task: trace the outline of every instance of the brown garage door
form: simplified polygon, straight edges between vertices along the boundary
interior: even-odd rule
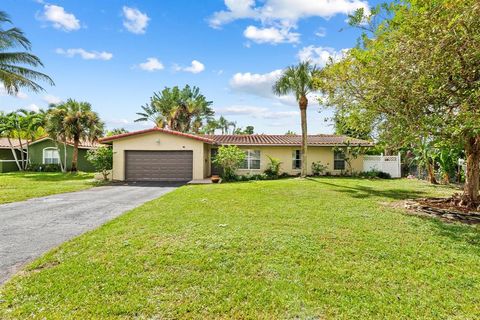
[[[187,181],[192,180],[193,156],[193,151],[125,151],[125,172],[126,180],[131,181]]]

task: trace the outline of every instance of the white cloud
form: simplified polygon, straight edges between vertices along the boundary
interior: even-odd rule
[[[224,0],[227,10],[215,12],[209,20],[210,27],[218,28],[225,24],[238,19],[253,19],[261,21],[263,23],[268,23],[276,21],[287,21],[291,24],[295,24],[299,19],[311,17],[321,17],[327,19],[338,14],[348,14],[359,8],[369,9],[367,1],[360,0],[270,0],[260,1],[261,5],[256,6],[255,0]]]
[[[332,48],[328,47],[316,47],[312,45],[302,48],[297,54],[297,58],[301,61],[309,61],[316,64],[321,67],[325,66],[329,61],[333,61],[333,62],[341,60],[345,55],[349,49],[342,49],[338,51]]]
[[[64,55],[71,58],[77,55],[86,60],[110,60],[113,56],[113,54],[105,51],[100,52],[98,51],[88,51],[84,49],[80,48],[65,49],[59,48],[55,50],[57,54]]]
[[[42,99],[44,101],[49,104],[58,104],[62,102],[62,99],[56,96],[50,94],[46,94]]]
[[[299,115],[299,111],[273,111],[268,108],[262,107],[252,106],[236,105],[225,107],[226,108],[217,109],[216,112],[226,116],[231,115],[229,116],[242,115],[247,116],[255,118],[266,119],[279,119],[286,118],[295,117]]]
[[[40,110],[40,108],[35,104],[31,104],[27,106],[26,109],[30,111],[39,112]]]
[[[148,25],[150,19],[147,14],[142,12],[135,8],[124,6],[123,9],[123,14],[124,18],[123,23],[124,27],[129,31],[136,34],[144,34]]]
[[[319,37],[325,37],[327,33],[326,29],[322,27],[320,27],[320,29],[319,27],[315,33],[316,36]]]
[[[162,70],[164,69],[164,65],[156,58],[152,57],[148,58],[147,57],[147,61],[139,64],[140,69],[151,72],[155,71]]]
[[[260,28],[250,25],[245,29],[244,34],[245,37],[257,43],[268,43],[272,44],[287,43],[299,43],[300,33],[290,32],[290,28],[286,27],[277,28],[277,27]]]
[[[176,65],[174,66],[174,70],[176,71],[180,71],[189,72],[195,74],[199,73],[205,70],[205,65],[197,60],[193,60],[191,63],[191,65],[187,67],[183,67]]]
[[[282,70],[278,69],[268,73],[262,74],[257,74],[248,72],[246,73],[237,73],[231,78],[230,82],[230,86],[234,91],[246,93],[255,95],[267,98],[271,98],[274,96],[272,91],[272,87],[275,82],[282,74]]]
[[[64,8],[60,6],[48,4],[45,4],[43,13],[41,19],[52,23],[53,27],[65,31],[72,31],[80,29],[81,25],[80,26],[80,21],[76,18],[74,14],[66,12]]]

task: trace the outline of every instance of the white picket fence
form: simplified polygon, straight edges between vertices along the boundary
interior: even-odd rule
[[[390,174],[392,178],[401,178],[401,158],[400,153],[396,156],[392,156],[376,155],[365,155],[363,161],[363,171],[366,172],[375,170],[376,171],[380,171],[385,172]]]

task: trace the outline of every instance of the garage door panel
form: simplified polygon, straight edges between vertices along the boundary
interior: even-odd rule
[[[187,181],[192,179],[193,173],[193,151],[125,151],[125,156],[126,180],[135,181]]]

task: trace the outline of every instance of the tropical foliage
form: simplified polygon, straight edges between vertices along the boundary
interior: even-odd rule
[[[92,110],[91,105],[87,102],[78,102],[72,99],[68,99],[67,101],[56,106],[50,109],[47,115],[47,131],[51,137],[58,141],[65,143],[70,140],[73,144],[73,154],[71,168],[73,172],[77,171],[78,155],[78,149],[81,141],[95,142],[101,137],[104,129],[104,125],[97,113]],[[63,171],[66,168],[65,161]]]
[[[170,88],[167,87],[161,91],[156,93],[150,98],[150,102],[142,107],[142,112],[137,113],[140,117],[135,121],[152,121],[157,127],[166,128],[182,132],[191,132],[198,133],[200,130],[213,115],[214,113],[210,106],[212,105],[212,101],[208,101],[204,95],[200,93],[200,89],[197,86],[191,87],[187,84],[182,90],[177,86]]]
[[[8,15],[4,12],[0,10],[0,81],[8,94],[13,95],[17,95],[21,87],[35,92],[44,90],[37,82],[43,81],[50,85],[54,84],[52,79],[47,75],[28,68],[29,67],[37,68],[43,66],[41,60],[36,56],[30,53],[31,49],[31,44],[22,31],[16,27],[4,26],[12,23]],[[17,51],[18,47],[26,51]]]
[[[480,65],[480,3],[474,0],[410,1],[404,0],[376,8],[367,15],[361,10],[351,17],[351,24],[363,28],[365,32],[356,48],[350,50],[344,59],[337,63],[332,63],[323,70],[316,85],[327,97],[322,102],[335,108],[343,116],[355,114],[364,127],[372,126],[374,133],[392,149],[409,146],[420,137],[435,144],[442,142],[455,146],[461,144],[465,150],[467,170],[462,204],[473,207],[480,205],[479,187],[480,175],[480,76],[478,72]]]
[[[302,163],[301,174],[302,177],[306,177],[307,173],[307,116],[306,112],[308,104],[308,94],[315,91],[314,79],[318,74],[318,70],[316,66],[311,64],[308,62],[302,62],[295,66],[291,66],[285,69],[280,77],[273,86],[273,92],[277,95],[282,96],[290,93],[294,95],[299,105],[301,116],[302,139],[301,150]]]
[[[113,151],[112,147],[107,146],[103,146],[96,149],[89,150],[87,153],[87,160],[91,162],[98,171],[102,173],[104,180],[108,180],[108,177],[113,167]]]
[[[222,177],[225,181],[232,181],[236,179],[236,171],[244,161],[246,156],[244,151],[237,147],[238,146],[230,145],[228,146],[220,146],[217,154],[213,162],[215,164],[221,166],[223,170]]]

